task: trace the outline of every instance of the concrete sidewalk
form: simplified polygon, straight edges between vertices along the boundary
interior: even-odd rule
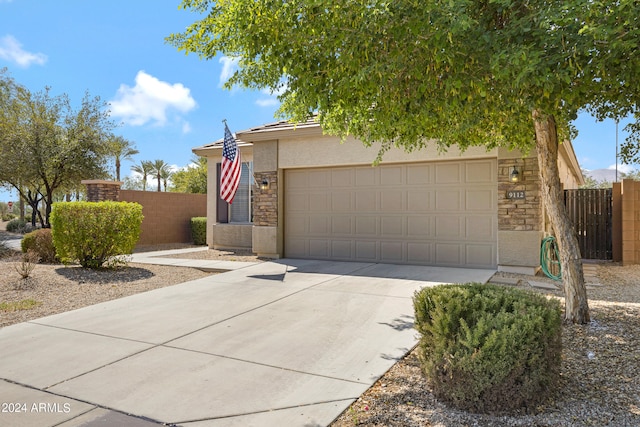
[[[160,251],[135,253],[131,255],[131,262],[143,264],[168,265],[173,266],[198,268],[202,270],[222,272],[235,270],[247,267],[259,263],[257,262],[244,262],[234,261],[212,260],[177,258],[172,258],[166,257],[167,255],[184,254],[192,253],[196,252],[207,251],[208,247],[204,246],[195,248],[166,250]]]
[[[0,401],[0,425],[23,426],[152,426],[160,423],[193,427],[242,426],[327,426],[417,343],[413,325],[412,295],[416,289],[446,282],[487,281],[494,271],[359,263],[343,263],[288,259],[243,266],[228,272],[0,329]]]

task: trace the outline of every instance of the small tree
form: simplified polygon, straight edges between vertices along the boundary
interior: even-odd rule
[[[171,178],[172,184],[169,191],[177,192],[206,194],[207,190],[207,157],[199,157],[192,160],[192,163],[184,168],[174,172],[173,173]]]
[[[27,190],[38,192],[45,206],[42,226],[49,227],[49,217],[56,194],[64,189],[79,186],[81,180],[87,177],[99,178],[107,176],[105,167],[108,150],[107,137],[114,124],[109,119],[106,103],[86,93],[79,107],[73,106],[67,94],[53,96],[50,87],[34,93],[7,76],[5,70],[0,70],[0,165],[0,183],[10,184],[36,210],[40,197],[34,194],[28,195]]]

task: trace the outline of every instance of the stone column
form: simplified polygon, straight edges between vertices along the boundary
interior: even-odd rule
[[[540,249],[543,225],[542,216],[542,202],[537,159],[533,157],[523,159],[518,157],[498,158],[498,269],[502,271],[529,274],[535,274],[540,265]],[[510,176],[514,166],[519,173],[519,182],[511,182]]]
[[[253,208],[253,222],[254,226],[259,226],[276,227],[278,223],[278,190],[277,171],[269,172],[256,172],[254,175],[258,187],[254,195]],[[268,183],[266,189],[260,188],[263,181]]]
[[[253,147],[254,169],[254,176],[257,186],[254,194],[253,211],[252,249],[257,255],[272,258],[278,258],[282,256],[282,215],[278,214],[282,204],[281,200],[283,189],[281,185],[282,172],[278,168],[278,140],[256,142]],[[267,188],[261,188],[263,181],[268,182]]]

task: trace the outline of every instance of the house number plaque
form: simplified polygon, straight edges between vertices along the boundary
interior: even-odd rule
[[[525,191],[507,191],[506,194],[506,198],[509,199],[525,199]]]

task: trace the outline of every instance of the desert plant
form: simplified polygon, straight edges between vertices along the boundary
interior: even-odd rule
[[[16,233],[23,233],[27,225],[27,221],[16,218],[9,221],[6,226],[6,231]]]
[[[27,253],[31,251],[38,255],[41,262],[52,263],[56,261],[56,255],[55,248],[53,244],[52,233],[51,229],[41,229],[25,234],[21,242],[22,253]]]
[[[207,222],[206,217],[193,217],[190,222],[191,226],[191,234],[194,245],[206,245],[206,232]]]
[[[78,261],[83,267],[94,268],[110,267],[123,263],[123,256],[132,253],[141,231],[142,216],[142,206],[136,203],[106,201],[104,202],[81,202],[59,203],[54,204],[51,218],[53,241],[57,254],[61,261],[67,263]]]
[[[539,294],[516,289],[476,283],[438,286],[422,289],[414,295],[416,328],[421,334],[419,348],[423,369],[435,396],[460,409],[484,413],[506,413],[518,410],[531,410],[551,395],[559,379],[561,350],[561,311],[559,302]]]
[[[2,214],[2,221],[9,221],[16,218],[17,217],[15,214],[11,213],[6,213]]]
[[[30,251],[23,254],[19,263],[14,266],[15,269],[22,278],[23,279],[28,279],[35,268],[36,264],[38,263],[39,259],[38,255],[34,251]]]

